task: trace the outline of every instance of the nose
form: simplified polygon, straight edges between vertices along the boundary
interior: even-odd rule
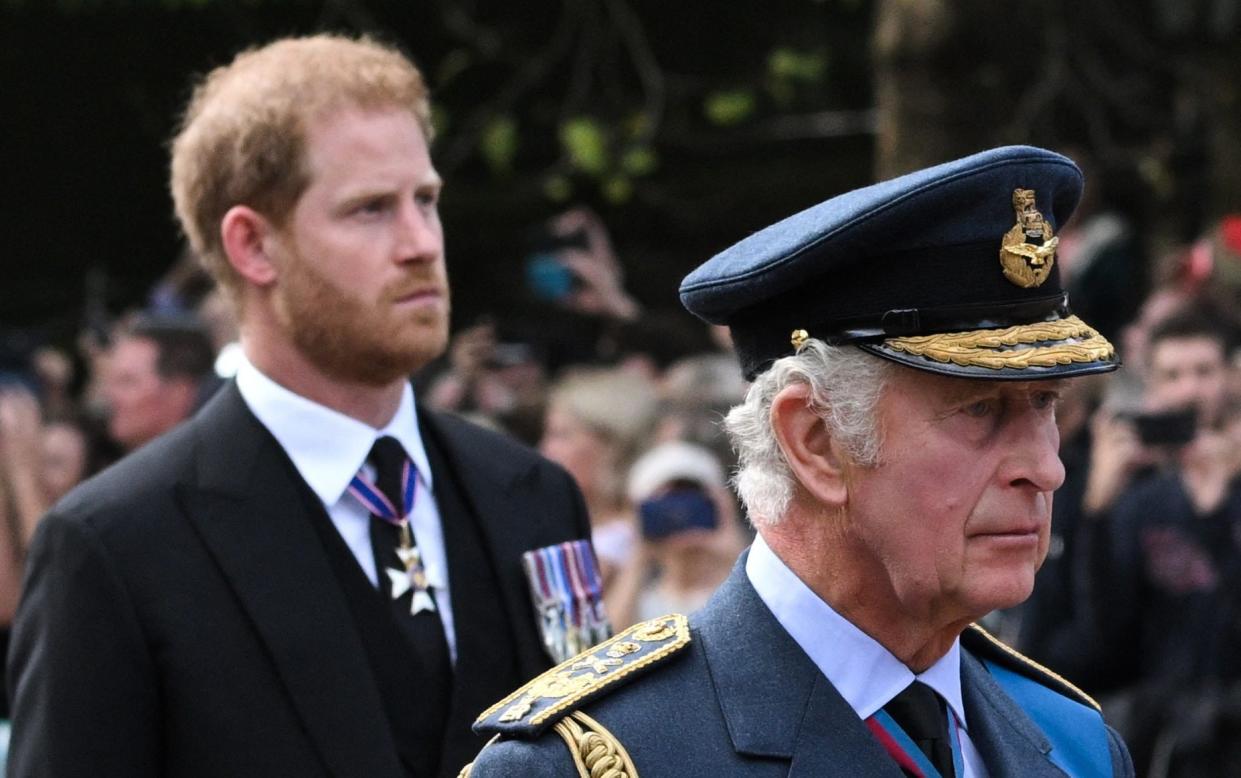
[[[442,255],[443,247],[442,230],[437,212],[434,206],[425,206],[417,202],[407,202],[403,208],[397,223],[397,233],[395,237],[395,255],[398,262],[428,262],[436,260]]]
[[[1051,415],[1029,411],[1013,424],[1008,436],[1009,453],[1002,466],[1001,477],[1012,486],[1040,492],[1050,492],[1060,487],[1065,480],[1065,468],[1059,456],[1059,432]]]

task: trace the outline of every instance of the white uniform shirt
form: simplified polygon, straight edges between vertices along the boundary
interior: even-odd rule
[[[959,640],[954,642],[948,653],[924,672],[916,675],[884,647],[840,615],[802,582],[766,544],[760,535],[754,540],[746,564],[746,573],[759,596],[782,626],[815,664],[862,720],[869,718],[915,680],[923,681],[943,697],[959,724],[962,755],[965,769],[963,778],[987,778],[986,768],[970,738],[961,693]]]
[[[417,493],[409,524],[420,554],[446,636],[451,659],[455,664],[456,654],[454,623],[449,595],[447,559],[440,515],[435,501],[430,466],[418,427],[412,388],[406,384],[398,411],[383,429],[377,429],[292,392],[263,374],[247,360],[242,361],[236,375],[237,386],[246,404],[287,453],[300,475],[323,503],[333,524],[374,586],[379,582],[370,537],[370,513],[347,489],[353,477],[365,466],[368,477],[374,478],[374,471],[365,461],[376,438],[389,435],[401,443],[417,470]]]

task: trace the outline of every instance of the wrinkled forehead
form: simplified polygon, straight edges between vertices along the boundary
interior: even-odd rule
[[[1025,381],[999,381],[940,375],[902,366],[896,366],[891,370],[889,386],[900,393],[920,397],[934,404],[953,405],[983,397],[1008,397],[1017,398],[1046,393],[1060,394],[1069,386],[1085,379],[1081,378],[1062,378]]]

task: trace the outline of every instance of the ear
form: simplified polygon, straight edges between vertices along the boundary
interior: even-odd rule
[[[794,477],[809,494],[825,505],[832,507],[843,507],[847,504],[848,492],[846,476],[846,466],[849,460],[843,449],[833,438],[826,423],[812,407],[810,401],[810,388],[804,384],[794,384],[780,391],[773,400],[770,419],[774,433]]]
[[[229,209],[221,223],[221,234],[223,247],[231,265],[245,279],[258,286],[268,286],[276,280],[278,273],[270,254],[271,247],[277,236],[273,225],[260,213],[247,206],[237,205]]]

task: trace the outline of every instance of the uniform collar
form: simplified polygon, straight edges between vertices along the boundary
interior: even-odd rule
[[[915,674],[884,647],[839,614],[800,580],[770,548],[759,534],[750,550],[746,564],[746,573],[758,595],[781,625],[821,671],[860,718],[867,719],[916,679],[926,683],[943,697],[963,727],[968,730],[962,698],[960,670],[960,644],[958,638],[943,657],[921,674]]]
[[[397,412],[385,427],[378,429],[296,394],[265,375],[247,359],[243,359],[236,376],[237,387],[249,408],[286,451],[301,476],[326,506],[331,506],[337,502],[364,463],[375,440],[383,436],[392,436],[400,442],[412,460],[425,487],[431,490],[432,480],[429,462],[419,429],[412,387],[406,382]]]

